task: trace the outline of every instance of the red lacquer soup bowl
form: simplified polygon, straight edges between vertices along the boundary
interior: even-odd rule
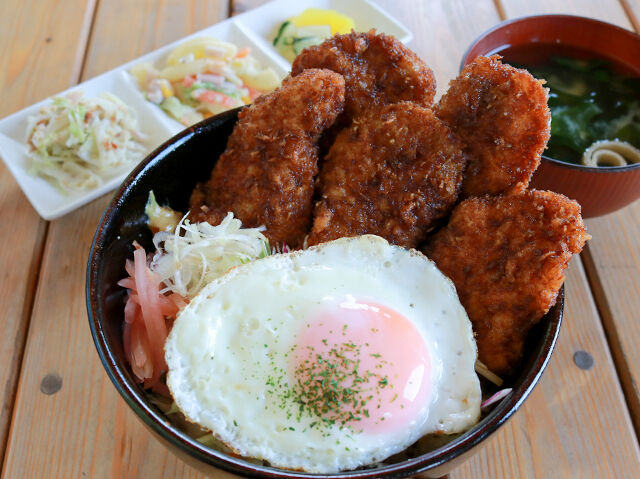
[[[581,58],[594,58],[606,60],[631,75],[640,77],[640,36],[614,25],[588,18],[564,15],[542,15],[516,19],[501,23],[483,34],[470,46],[462,60],[462,67],[474,60],[477,56],[499,54],[503,56],[503,61],[527,65],[523,58],[524,51],[529,62],[541,63],[553,55],[576,55]],[[592,167],[564,162],[543,155],[542,162],[532,179],[531,186],[538,189],[557,191],[581,203],[583,216],[587,218],[600,216],[617,210],[640,198],[640,163],[613,167]]]

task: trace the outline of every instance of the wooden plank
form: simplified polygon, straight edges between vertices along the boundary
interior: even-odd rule
[[[640,336],[640,200],[619,211],[597,219],[587,221],[588,228],[593,237],[585,254],[585,267],[588,272],[609,340],[637,433],[640,433],[640,393],[638,386],[640,379],[640,351],[637,346]],[[620,25],[626,28],[635,28],[636,32],[640,32],[640,0],[624,0],[622,4],[629,15],[629,23]]]
[[[0,117],[6,116],[69,86],[77,81],[79,68],[85,49],[87,34],[94,6],[94,1],[78,0],[64,2],[3,0],[4,15],[0,15],[0,74],[0,90],[2,94],[0,105]],[[5,225],[0,231],[0,303],[2,318],[0,325],[0,398],[0,462],[4,452],[29,319],[47,225],[34,210],[4,164],[0,161],[0,224]]]
[[[86,324],[83,289],[86,255],[93,229],[107,199],[103,199],[53,224],[45,253],[40,283],[48,286],[38,290],[5,470],[6,477],[195,477],[202,477],[169,454],[154,441],[116,394],[98,362]],[[584,376],[567,372],[567,360],[556,354],[553,361],[559,364],[556,375],[546,374],[544,380],[553,382],[546,390],[544,381],[535,393],[544,392],[543,400],[531,398],[515,418],[496,435],[482,453],[465,466],[481,477],[518,477],[508,472],[523,471],[523,477],[555,472],[555,449],[547,445],[547,440],[558,447],[575,437],[562,432],[577,425],[597,423],[595,429],[580,427],[576,432],[586,445],[576,444],[563,450],[560,463],[572,465],[579,461],[586,463],[584,475],[590,475],[592,462],[583,455],[593,453],[591,460],[604,463],[598,470],[606,475],[617,470],[610,460],[625,462],[633,473],[637,468],[637,445],[633,436],[628,437],[628,418],[605,346],[597,338],[602,338],[581,268],[572,267],[567,292],[567,314],[561,338],[576,338],[576,343],[570,343],[569,354],[576,348],[586,349],[596,358],[597,378],[603,385],[590,384],[596,390],[585,406],[572,406],[573,391],[583,392]],[[489,26],[481,24],[477,9],[491,13],[489,0],[474,6],[460,2],[425,2],[424,7],[401,5],[393,13],[423,38],[416,48],[433,67],[441,84],[457,72],[457,61],[472,38]],[[147,17],[129,17],[103,14],[101,10],[98,15],[93,42],[98,49],[100,22],[118,22],[120,35],[128,24],[154,29],[144,24]],[[56,371],[63,379],[62,389],[50,397],[36,392],[43,375]],[[443,46],[439,43],[425,44],[424,38],[459,43],[459,52],[449,44],[452,55],[444,58],[434,51]],[[512,425],[522,415],[527,416],[528,431],[514,430]],[[610,445],[599,450],[585,436],[600,434],[600,439]],[[611,413],[611,423],[592,419],[601,410]],[[119,12],[124,9],[122,0],[102,6]],[[114,53],[105,47],[103,62],[108,65]],[[85,74],[92,76],[100,71],[100,64],[94,64]],[[618,445],[617,441],[625,442],[622,452],[609,450]],[[68,284],[55,284],[63,271]],[[452,20],[443,15],[453,10],[459,16]],[[484,474],[491,463],[497,475]],[[77,238],[73,251],[68,244],[68,238]],[[136,43],[120,53],[124,55],[140,45]],[[574,294],[571,287],[581,289]]]
[[[615,24],[626,28],[630,28],[629,20],[624,8],[618,0],[600,1],[602,0],[570,0],[566,1],[550,0],[540,0],[535,2],[523,0],[497,0],[502,6],[507,18],[514,18],[531,15],[548,14],[567,14],[593,18]]]
[[[50,224],[18,391],[2,477],[44,477],[48,478],[105,477],[204,477],[172,455],[150,435],[118,395],[100,364],[88,329],[84,290],[86,263],[91,239],[109,197],[104,197]],[[135,2],[110,0],[99,4],[83,78],[88,78],[226,17],[228,10],[226,1],[147,0]],[[42,380],[53,373],[62,379],[62,388],[53,395],[43,394],[40,389]],[[55,72],[62,78],[74,69],[69,65]],[[16,2],[16,10],[28,15],[33,12]],[[66,20],[56,17],[57,24],[70,28]],[[75,43],[65,48],[73,51]]]
[[[189,34],[214,24],[228,16],[227,2],[223,0],[190,0],[186,2],[175,0],[164,1],[160,0],[129,1],[121,0],[114,2],[110,1],[101,3],[94,30],[92,34],[91,49],[87,59],[87,66],[82,79],[87,79],[181,38]]]
[[[563,330],[548,371],[525,406],[487,446],[480,455],[455,473],[453,477],[510,477],[627,477],[640,475],[640,463],[637,439],[631,427],[631,418],[624,403],[619,382],[612,364],[612,355],[624,381],[626,366],[619,360],[620,350],[614,347],[609,350],[595,304],[588,293],[588,280],[580,263],[574,259],[567,280],[567,305]],[[615,1],[554,2],[549,0],[538,2],[503,0],[499,5],[509,18],[546,13],[563,13],[594,17],[627,28],[631,26],[620,4]],[[588,245],[589,252],[601,244],[597,257],[615,252],[619,254],[619,264],[624,264],[622,258],[637,257],[638,246],[622,241],[609,241],[605,244],[596,238],[602,233],[593,220],[587,222],[589,231],[594,237]],[[636,261],[636,269],[623,275],[618,294],[638,300],[630,281],[635,278],[637,286],[638,272]],[[594,369],[581,372],[573,363],[573,356],[579,349],[589,352],[595,360]],[[519,461],[508,463],[496,459],[503,457],[510,441],[520,436]],[[540,424],[555,423],[555,428],[543,427],[541,432]],[[636,211],[635,221],[627,217],[627,222],[638,227]],[[613,318],[626,317],[617,310]],[[588,252],[583,255],[588,266],[590,256]],[[603,226],[602,230],[612,230],[611,225]],[[624,337],[628,338],[629,330],[624,329]],[[622,413],[613,419],[613,411]],[[629,384],[623,384],[627,393]],[[611,328],[604,324],[610,335]],[[530,461],[521,460],[529,455]],[[638,312],[637,304],[635,309],[625,309]],[[590,273],[591,279],[598,277]]]
[[[569,267],[566,284],[566,309],[560,337],[548,368],[541,381],[523,407],[487,444],[475,457],[451,474],[451,479],[464,478],[526,478],[598,477],[603,478],[636,477],[640,472],[640,451],[614,370],[612,360],[581,263],[576,257]],[[575,364],[574,353],[585,350],[594,360],[594,367],[584,371]]]
[[[636,32],[640,32],[640,0],[621,0],[621,5],[625,10],[633,27]]]

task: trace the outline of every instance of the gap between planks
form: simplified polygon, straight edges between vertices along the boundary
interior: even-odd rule
[[[630,5],[628,0],[619,0],[619,1],[633,28],[637,33],[640,33],[640,18],[638,18],[634,15],[633,10]]]
[[[628,407],[636,436],[640,438],[640,393],[631,373],[628,360],[624,352],[619,334],[602,284],[588,242],[580,256],[585,269],[586,275],[603,328],[608,347],[611,353],[616,373],[621,384],[625,401]]]
[[[502,4],[501,0],[494,0],[494,4],[501,22],[504,22],[507,18],[507,16],[503,5]]]
[[[636,436],[640,439],[640,392],[631,372],[628,359],[624,352],[619,332],[614,320],[612,310],[609,303],[588,243],[581,255],[587,278],[605,334],[606,341],[611,352],[615,369],[622,387],[625,400],[628,407]],[[637,18],[627,0],[618,0],[635,32],[640,34],[640,18]]]
[[[11,364],[17,365],[12,373],[7,380],[5,396],[6,411],[2,411],[9,419],[1,425],[0,432],[0,464],[3,464],[7,448],[7,444],[9,433],[13,419],[13,412],[16,398],[18,382],[21,375],[22,363],[26,347],[26,339],[28,335],[35,298],[35,293],[39,280],[41,267],[49,226],[49,222],[42,222],[43,226],[38,229],[38,236],[36,253],[34,258],[28,266],[28,276],[29,280],[26,289],[22,312],[20,316],[20,324],[22,325],[16,334],[15,341],[16,346]]]
[[[15,401],[20,377],[22,372],[22,365],[36,296],[36,292],[39,285],[40,273],[46,243],[50,225],[50,221],[43,221],[44,225],[39,233],[38,245],[34,259],[29,265],[29,283],[26,290],[23,310],[21,316],[23,326],[16,336],[15,362],[11,364],[18,364],[14,372],[10,377],[6,385],[8,404],[6,411],[2,411],[10,418],[0,429],[0,462],[3,466],[0,470],[4,470],[4,466],[8,438],[14,418]],[[78,84],[84,71],[88,56],[88,48],[100,0],[88,0],[85,15],[83,20],[75,59],[72,70],[69,86]]]
[[[640,392],[629,367],[629,362],[624,353],[621,340],[600,278],[588,243],[580,255],[585,271],[590,290],[595,303],[597,312],[605,334],[605,340],[612,356],[615,370],[621,385],[626,405],[629,410],[635,434],[640,439]],[[629,0],[618,0],[636,34],[640,32],[640,19],[635,16],[633,10],[629,4]],[[502,22],[507,19],[506,11],[501,0],[493,0]]]

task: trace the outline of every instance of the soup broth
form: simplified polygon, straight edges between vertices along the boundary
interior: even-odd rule
[[[621,140],[640,149],[640,73],[605,59],[596,57],[584,50],[557,44],[530,44],[517,47],[504,47],[492,52],[502,55],[505,62],[530,71],[536,78],[545,79],[550,90],[549,105],[552,115],[551,136],[545,156],[565,162],[581,164],[584,151],[595,142],[601,140]]]

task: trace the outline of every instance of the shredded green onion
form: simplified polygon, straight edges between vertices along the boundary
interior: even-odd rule
[[[154,235],[153,242],[157,251],[151,263],[151,267],[168,289],[187,298],[192,298],[207,284],[222,275],[235,266],[270,255],[269,242],[262,233],[263,228],[243,228],[240,220],[233,217],[233,213],[229,213],[218,226],[213,226],[208,223],[191,223],[184,216],[173,233],[159,232]]]

